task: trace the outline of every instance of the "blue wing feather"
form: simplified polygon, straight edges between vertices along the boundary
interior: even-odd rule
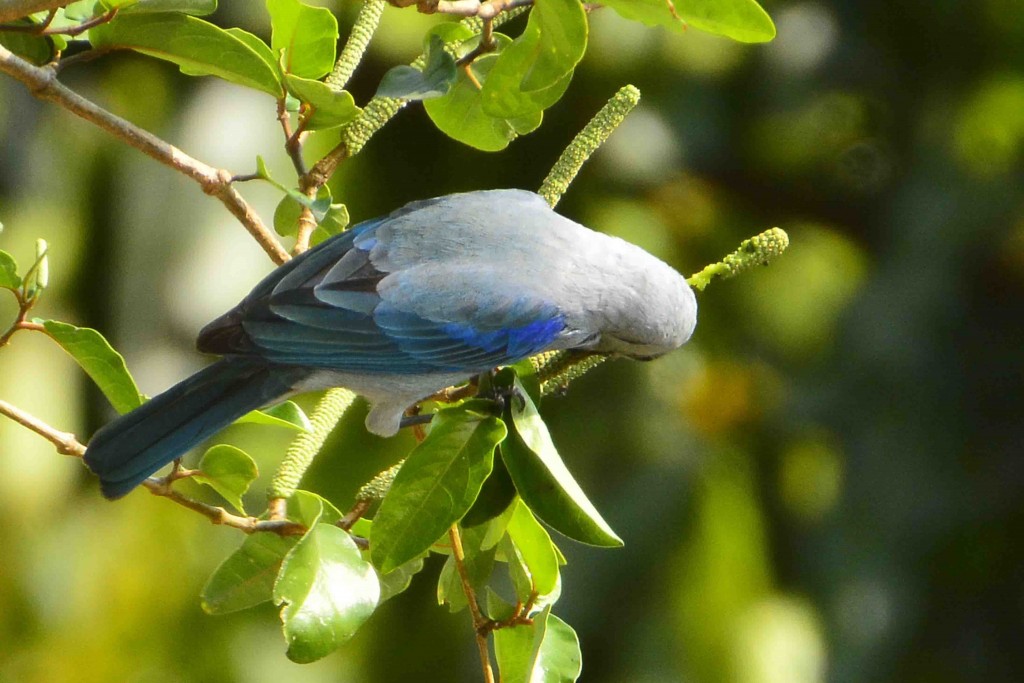
[[[362,373],[477,372],[539,352],[555,341],[565,328],[564,320],[555,307],[527,297],[511,300],[498,310],[478,310],[473,305],[460,307],[460,319],[439,320],[415,310],[415,297],[405,297],[409,302],[400,307],[382,299],[376,287],[390,274],[375,267],[370,253],[378,244],[377,228],[387,222],[386,218],[362,223],[298,257],[268,276],[238,307],[208,326],[200,336],[200,348],[220,353],[255,353],[272,362]],[[415,292],[414,280],[399,282],[405,293]],[[452,291],[454,297],[470,296],[472,292]]]

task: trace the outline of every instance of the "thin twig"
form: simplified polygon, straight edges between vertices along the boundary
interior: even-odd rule
[[[51,442],[56,448],[59,453],[79,457],[84,455],[86,448],[72,433],[59,431],[30,414],[0,399],[0,413],[6,416]]]
[[[421,0],[417,4],[417,9],[422,13],[435,13],[448,14],[465,17],[477,17],[483,19],[492,19],[502,12],[520,7],[533,5],[533,0],[490,0],[486,2],[480,2],[480,0]]]
[[[48,36],[51,35],[63,35],[72,37],[77,36],[92,28],[109,22],[117,16],[119,9],[116,7],[99,16],[95,17],[75,26],[53,28],[55,29],[45,28],[37,32],[40,35]]]
[[[205,193],[218,199],[238,219],[275,263],[280,264],[291,258],[253,209],[232,186],[232,176],[228,171],[210,166],[192,157],[165,141],[104,109],[58,82],[54,69],[32,65],[0,45],[0,72],[6,73],[22,83],[37,98],[52,102],[105,130],[127,144],[196,181]]]
[[[155,495],[167,498],[178,504],[201,514],[206,517],[214,524],[227,526],[241,530],[246,533],[265,532],[276,533],[283,536],[304,534],[307,530],[305,526],[288,520],[263,520],[253,517],[246,517],[235,515],[220,507],[207,504],[187,497],[172,488],[172,484],[177,480],[198,474],[196,470],[186,470],[177,465],[166,477],[151,477],[143,481],[143,486]],[[0,413],[6,416],[51,442],[59,453],[81,458],[86,453],[87,447],[79,441],[73,433],[58,430],[32,415],[0,399]]]
[[[475,592],[465,567],[465,556],[460,534],[457,525],[452,525],[449,531],[452,553],[454,560],[473,620],[474,631],[479,651],[484,679],[486,683],[494,683],[493,672],[491,665],[488,644],[489,620],[481,613]]]
[[[303,525],[286,520],[262,520],[252,517],[235,515],[221,507],[208,504],[188,497],[173,489],[171,485],[179,476],[175,478],[172,473],[166,477],[156,478],[152,477],[143,481],[142,485],[153,494],[170,500],[182,506],[199,513],[209,519],[211,523],[235,528],[249,534],[259,532],[269,532],[284,536],[304,534],[308,529]]]

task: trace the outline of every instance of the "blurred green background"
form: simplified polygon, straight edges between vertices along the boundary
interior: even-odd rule
[[[1024,681],[1024,141],[1024,4],[1019,0],[864,0],[860,2],[766,2],[780,36],[767,46],[746,46],[690,31],[680,36],[626,22],[607,10],[593,13],[591,47],[567,94],[538,131],[492,156],[459,146],[435,131],[419,106],[408,107],[331,184],[357,221],[386,212],[409,200],[469,189],[537,186],[565,144],[619,86],[632,82],[644,93],[641,105],[584,170],[559,208],[572,218],[635,242],[690,274],[772,224],[789,230],[793,246],[773,267],[712,286],[700,296],[700,324],[689,346],[655,363],[605,365],[543,406],[560,451],[627,546],[614,552],[561,542],[568,561],[558,613],[580,632],[585,681],[740,683]],[[272,606],[220,618],[202,614],[197,596],[208,575],[241,541],[240,535],[142,491],[109,505],[83,466],[5,419],[0,422],[0,681],[476,681],[479,674],[468,618],[435,607],[436,561],[336,654],[312,666],[290,664]],[[35,314],[99,328],[124,353],[144,392],[154,394],[206,362],[192,346],[200,325],[232,306],[271,265],[233,218],[189,181],[0,77],[0,247],[28,264],[38,236],[51,243],[51,287]],[[212,79],[189,79],[167,64],[121,53],[63,73],[71,86],[209,163],[246,173],[263,154],[279,178],[288,177],[271,99]],[[85,438],[112,412],[73,363],[45,338],[24,332],[0,353],[0,397]],[[353,413],[334,436],[306,483],[345,507],[359,484],[409,450],[409,434],[386,441],[367,436]],[[364,103],[387,68],[413,58],[431,18],[391,8],[351,88]],[[288,434],[252,427],[227,434],[271,471]],[[215,20],[267,35],[262,4],[225,0]],[[269,220],[278,194],[250,183],[242,190]],[[343,25],[353,20],[355,3],[337,4]],[[9,297],[0,299],[0,321],[15,312]]]

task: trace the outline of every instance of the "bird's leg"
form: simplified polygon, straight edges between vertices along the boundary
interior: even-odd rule
[[[515,385],[508,385],[495,382],[495,378],[498,370],[495,368],[479,376],[480,386],[477,396],[494,402],[498,413],[503,413],[508,403],[509,399],[518,398],[521,406],[525,405],[525,400]]]

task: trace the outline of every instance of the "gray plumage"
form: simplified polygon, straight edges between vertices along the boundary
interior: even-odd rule
[[[226,356],[199,380],[193,377],[100,431],[90,444],[85,459],[102,478],[107,495],[121,495],[158,468],[232,420],[226,414],[237,415],[296,392],[344,385],[367,398],[372,407],[365,424],[370,431],[386,437],[397,432],[403,412],[417,401],[487,369],[548,350],[577,349],[649,359],[671,351],[689,340],[696,323],[696,298],[683,277],[666,264],[634,245],[593,231],[555,213],[538,194],[518,190],[493,190],[451,195],[409,204],[385,217],[367,221],[303,254],[271,273],[239,305],[204,328],[197,343],[200,350]],[[201,420],[216,405],[217,420]]]

